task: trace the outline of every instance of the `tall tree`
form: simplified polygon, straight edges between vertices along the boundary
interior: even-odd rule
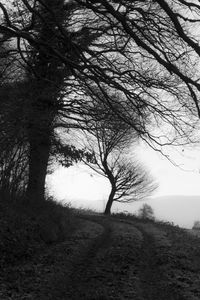
[[[28,113],[27,132],[30,150],[29,159],[29,178],[27,190],[27,196],[29,200],[40,201],[44,199],[44,194],[45,182],[51,146],[51,140],[53,132],[53,124],[57,111],[55,108],[57,105],[57,101],[64,78],[60,73],[59,68],[61,64],[60,60],[56,57],[48,49],[44,49],[42,46],[37,48],[31,47],[32,52],[27,59],[27,61],[31,66],[27,68],[28,73],[27,77],[28,81],[30,94],[28,106]],[[34,16],[37,33],[36,42],[42,45],[44,43],[48,44],[50,48],[57,48],[59,41],[55,32],[57,31],[56,24],[62,25],[65,17],[65,14],[62,9],[64,1],[60,0],[56,0],[54,1],[45,1],[40,4],[37,11],[37,15]]]
[[[78,63],[81,53],[77,52],[73,53],[70,44],[70,39],[74,39],[83,44],[87,44],[91,41],[86,34],[77,28],[73,35],[67,26],[71,16],[70,12],[74,10],[70,6],[68,11],[64,9],[64,0],[55,0],[53,1],[32,1],[34,2],[23,1],[14,3],[17,8],[17,12],[11,20],[16,24],[23,27],[24,31],[30,31],[34,37],[34,41],[27,43],[21,36],[17,36],[16,47],[15,52],[21,56],[20,62],[24,68],[24,73],[21,79],[27,95],[26,122],[26,129],[27,139],[29,146],[29,178],[27,186],[27,199],[30,201],[40,201],[44,199],[45,181],[50,153],[53,139],[55,139],[54,131],[56,118],[61,110],[59,121],[63,117],[61,109],[67,107],[66,114],[70,120],[71,111],[70,107],[72,106],[75,113],[78,106],[76,99],[71,102],[69,99],[63,100],[65,94],[74,98],[72,83],[68,93],[66,86],[67,84],[67,78],[71,82],[72,71],[70,67],[63,64],[62,60],[55,53],[54,49],[59,49],[59,52],[72,58]],[[10,22],[9,16],[1,4],[4,14],[6,23]],[[10,36],[12,43],[16,42],[12,38],[12,33]],[[65,38],[63,41],[63,34]],[[72,22],[69,27],[73,24]]]

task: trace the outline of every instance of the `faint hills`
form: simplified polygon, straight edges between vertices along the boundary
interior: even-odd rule
[[[200,196],[186,195],[170,195],[168,196],[162,196],[151,198],[147,200],[134,203],[130,205],[128,210],[132,211],[136,211],[143,203],[147,203],[152,206],[154,210],[156,218],[172,222],[182,227],[188,228],[192,228],[193,224],[195,220],[200,220]]]

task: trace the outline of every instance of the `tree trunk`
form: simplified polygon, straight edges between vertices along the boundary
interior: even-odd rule
[[[48,131],[46,132],[40,132],[43,131],[38,129],[36,130],[31,130],[29,141],[30,148],[29,159],[29,177],[26,195],[27,202],[36,202],[38,203],[44,200],[45,192],[45,181],[47,170],[50,151],[51,143],[51,136]]]
[[[53,121],[58,111],[56,104],[58,95],[64,79],[63,74],[59,68],[61,64],[60,60],[49,51],[49,50],[41,48],[33,48],[33,56],[31,64],[33,67],[35,72],[29,74],[29,79],[31,90],[31,97],[29,111],[28,140],[30,149],[29,158],[29,177],[26,196],[27,201],[36,202],[40,202],[44,200],[45,192],[45,182],[51,146],[51,142],[53,130]],[[38,42],[42,41],[49,45],[49,47],[56,48],[59,42],[58,36],[59,32],[59,27],[57,23],[61,24],[64,20],[65,14],[63,10],[64,0],[51,0],[53,1],[43,0],[44,4],[41,4],[39,8],[40,14],[43,18],[38,17],[37,21],[39,25],[38,36]],[[35,73],[38,76],[35,78]]]
[[[104,213],[106,215],[110,215],[111,213],[111,208],[114,200],[115,190],[112,186],[112,188],[108,199]]]

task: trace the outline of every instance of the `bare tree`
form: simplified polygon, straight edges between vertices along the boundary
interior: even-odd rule
[[[145,169],[127,153],[131,151],[131,146],[136,143],[137,135],[131,127],[119,120],[113,119],[111,114],[110,118],[108,117],[102,121],[97,121],[90,132],[90,135],[86,134],[86,150],[91,153],[91,159],[88,163],[84,158],[82,160],[92,169],[109,180],[111,188],[110,192],[104,213],[106,214],[110,214],[113,201],[125,203],[139,200],[148,196],[156,189],[156,185],[151,177]]]
[[[28,173],[28,157],[29,153],[27,140],[25,136],[24,123],[25,117],[22,113],[24,110],[24,104],[26,97],[24,91],[24,86],[18,84],[16,78],[14,81],[13,73],[15,73],[18,62],[16,56],[12,54],[12,48],[9,43],[9,40],[6,36],[2,35],[0,39],[0,95],[1,99],[0,104],[0,183],[1,199],[6,195],[6,199],[11,198],[15,198],[20,195],[24,194],[27,185]]]

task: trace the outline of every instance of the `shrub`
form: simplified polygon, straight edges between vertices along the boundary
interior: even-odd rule
[[[46,201],[36,208],[35,212],[36,218],[40,228],[40,233],[42,238],[46,243],[59,242],[64,241],[68,235],[70,235],[76,227],[76,220],[74,215],[72,211],[68,205],[63,205],[57,202],[50,196]]]
[[[1,203],[0,206],[1,211],[0,212],[0,260],[1,266],[5,264],[14,264],[23,259],[26,259],[30,257],[45,245],[38,233],[39,232],[39,228],[38,224],[29,217],[23,214],[19,214],[12,206],[5,205]]]
[[[143,219],[147,219],[154,220],[154,214],[153,210],[151,206],[147,204],[145,204],[139,209],[138,213],[138,217]]]
[[[195,221],[193,226],[192,229],[195,230],[199,230],[200,232],[200,221]]]

